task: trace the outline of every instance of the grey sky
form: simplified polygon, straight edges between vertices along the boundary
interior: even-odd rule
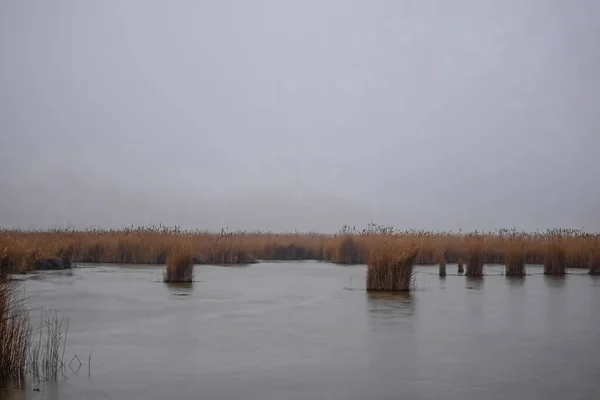
[[[320,0],[186,1],[0,1],[0,225],[5,227],[44,228],[66,225],[116,227],[131,224],[178,224],[185,228],[222,228],[335,231],[345,223],[362,227],[371,221],[401,228],[470,230],[514,227],[523,230],[568,227],[600,230],[600,23],[600,1],[529,0],[381,1]]]

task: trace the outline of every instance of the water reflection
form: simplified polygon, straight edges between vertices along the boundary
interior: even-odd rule
[[[548,275],[543,275],[546,285],[549,287],[561,288],[565,286],[566,276]]]
[[[522,287],[525,282],[525,278],[523,275],[522,277],[516,276],[505,276],[505,279],[509,286],[516,287]]]
[[[165,283],[165,285],[169,290],[171,296],[184,297],[189,296],[193,293],[194,289],[194,283]]]
[[[34,387],[29,387],[28,383],[24,376],[19,379],[11,380],[7,381],[3,381],[0,384],[0,399],[4,400],[5,399],[15,400],[28,398],[27,393],[29,391],[33,391]],[[37,386],[34,388],[39,390]]]
[[[369,314],[376,316],[378,315],[387,318],[394,318],[400,316],[412,316],[415,312],[415,308],[413,294],[410,292],[375,292],[367,291],[368,309]]]
[[[468,289],[479,290],[483,289],[484,279],[482,276],[466,276],[466,288]]]
[[[591,279],[591,285],[594,286],[600,286],[600,275],[589,275]]]

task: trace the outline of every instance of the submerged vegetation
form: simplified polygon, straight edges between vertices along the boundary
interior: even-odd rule
[[[461,260],[467,264],[467,275],[479,274],[483,263],[510,264],[507,273],[520,274],[521,264],[546,264],[546,273],[559,273],[565,268],[589,268],[593,263],[592,257],[598,246],[599,235],[572,230],[554,230],[545,232],[525,233],[506,230],[484,233],[467,233],[412,231],[400,231],[372,224],[360,231],[346,226],[336,234],[251,232],[241,231],[233,232],[185,231],[175,227],[152,227],[126,228],[119,230],[66,230],[32,231],[0,230],[0,266],[15,272],[21,272],[39,267],[39,260],[58,260],[89,263],[166,264],[168,256],[177,247],[189,248],[196,264],[224,264],[253,263],[257,260],[302,260],[311,259],[342,264],[366,264],[371,252],[392,239],[396,246],[402,247],[417,243],[416,265],[440,265],[440,254],[443,253],[445,263],[462,265]]]

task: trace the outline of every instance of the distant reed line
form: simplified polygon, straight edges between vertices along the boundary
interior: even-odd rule
[[[370,225],[361,231],[347,225],[335,234],[292,232],[285,233],[233,231],[186,231],[176,227],[153,226],[149,227],[132,227],[115,230],[81,230],[59,229],[44,231],[0,230],[0,265],[13,271],[22,271],[30,268],[37,259],[48,257],[69,257],[75,262],[97,263],[166,264],[168,256],[174,248],[184,247],[190,251],[196,264],[227,264],[250,263],[260,260],[317,260],[341,264],[366,264],[370,254],[384,244],[399,247],[416,246],[415,265],[437,265],[442,263],[489,264],[510,264],[512,273],[518,275],[523,264],[545,264],[552,268],[548,260],[554,258],[569,268],[586,268],[600,272],[598,250],[600,246],[600,235],[576,230],[559,229],[542,232],[518,232],[514,230],[501,230],[490,232],[458,232],[401,231],[382,226]],[[480,271],[471,269],[465,273],[477,275]],[[471,250],[477,243],[477,253]]]

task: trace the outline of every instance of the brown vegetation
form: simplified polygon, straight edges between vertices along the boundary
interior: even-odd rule
[[[54,379],[65,371],[64,355],[67,333],[68,317],[59,317],[57,312],[42,310],[42,322],[34,331],[30,322],[30,311],[26,306],[23,298],[19,298],[18,281],[11,280],[11,276],[5,265],[0,270],[0,384],[22,380],[27,373],[32,374],[37,379]]]
[[[17,272],[33,269],[37,260],[54,258],[71,259],[75,262],[100,263],[120,263],[165,264],[169,253],[178,246],[187,246],[192,252],[196,263],[224,264],[251,263],[257,260],[298,260],[311,259],[346,264],[366,263],[370,252],[391,239],[401,247],[415,242],[419,244],[415,264],[426,265],[439,265],[439,253],[443,250],[446,263],[458,263],[461,258],[468,263],[467,253],[474,237],[479,238],[483,263],[506,264],[510,243],[519,243],[524,255],[524,263],[543,264],[552,253],[547,244],[551,238],[559,238],[564,252],[564,263],[566,267],[589,267],[591,252],[599,236],[575,231],[551,231],[544,233],[517,233],[513,231],[501,231],[484,234],[459,234],[444,232],[439,233],[419,231],[400,232],[387,228],[370,225],[367,229],[360,231],[346,227],[337,234],[248,232],[189,232],[174,228],[131,228],[119,230],[94,230],[84,231],[58,230],[41,232],[37,231],[0,231],[0,265]]]
[[[465,276],[471,276],[475,277],[479,276],[483,276],[483,270],[485,255],[485,238],[479,235],[475,235],[468,238],[467,243],[466,255],[467,263],[467,267],[466,271]]]
[[[509,239],[504,254],[505,264],[505,276],[525,276],[525,244],[522,240],[514,239]]]
[[[462,259],[463,258],[459,258],[458,263],[457,261],[458,267],[458,274],[463,274],[464,272],[464,263]]]
[[[0,381],[12,379],[19,379],[24,375],[27,362],[29,344],[31,335],[31,331],[28,312],[25,308],[21,300],[17,298],[15,288],[16,282],[10,280],[6,270],[0,269]]]
[[[566,271],[566,252],[564,240],[560,237],[554,236],[549,238],[546,247],[544,263],[544,275],[565,275]]]
[[[418,253],[418,249],[415,245],[409,246],[400,246],[396,243],[389,243],[379,249],[373,250],[369,258],[366,279],[366,287],[368,291],[408,292],[414,285],[414,279],[413,266]]]
[[[439,271],[439,276],[445,277],[446,275],[446,267],[445,254],[444,250],[441,250],[438,255]]]
[[[168,256],[167,263],[163,278],[164,282],[171,283],[191,283],[193,280],[194,258],[190,250],[185,248],[175,248]]]
[[[590,250],[589,260],[588,265],[589,263],[589,273],[592,275],[600,275],[600,243],[596,242]]]

